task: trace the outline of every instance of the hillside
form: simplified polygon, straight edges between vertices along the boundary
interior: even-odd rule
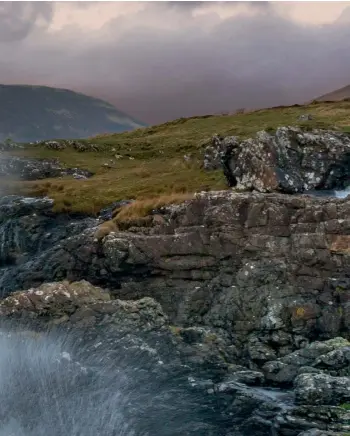
[[[5,85],[0,85],[0,141],[10,138],[15,141],[28,142],[53,138],[84,138],[104,132],[118,132],[127,131],[142,126],[142,124],[123,113],[107,102],[68,90],[41,86]]]
[[[201,168],[203,160],[203,147],[210,141],[213,134],[234,135],[244,138],[250,137],[260,130],[273,130],[279,126],[300,125],[306,128],[316,127],[333,128],[350,131],[350,101],[329,103],[315,103],[305,106],[278,107],[241,114],[199,117],[180,119],[157,126],[139,129],[121,134],[101,135],[83,142],[88,146],[94,145],[90,151],[80,152],[68,145],[64,150],[54,150],[47,148],[45,144],[27,145],[25,149],[16,151],[15,155],[41,158],[58,158],[63,164],[90,170],[96,174],[89,180],[73,180],[69,178],[47,180],[31,182],[13,182],[10,187],[12,192],[34,195],[47,195],[55,200],[55,210],[60,211],[95,213],[103,207],[117,200],[135,198],[148,198],[171,194],[171,196],[203,190],[224,189],[226,184],[221,170],[207,172]],[[301,114],[311,114],[313,119],[305,122],[298,120]],[[186,154],[190,159],[183,159]]]
[[[346,86],[331,92],[323,95],[315,99],[315,101],[323,102],[326,101],[340,101],[346,99],[350,99],[350,85]]]

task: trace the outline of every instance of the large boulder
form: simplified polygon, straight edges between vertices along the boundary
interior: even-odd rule
[[[214,135],[212,146],[207,147],[204,168],[209,169],[218,168],[220,161],[229,186],[239,189],[256,190],[262,192],[269,192],[278,191],[288,193],[294,193],[317,189],[342,189],[350,183],[350,135],[336,131],[320,130],[304,131],[296,127],[279,127],[274,134],[270,134],[265,131],[258,132],[255,137],[240,142],[236,137],[221,138]]]

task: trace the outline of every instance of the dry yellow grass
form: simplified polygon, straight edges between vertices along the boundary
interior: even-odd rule
[[[117,221],[123,221],[136,218],[148,216],[152,211],[160,208],[166,206],[173,204],[179,204],[185,201],[193,198],[193,194],[182,194],[175,193],[168,195],[162,195],[157,197],[138,200],[121,208],[115,217]]]
[[[99,241],[101,240],[110,233],[113,232],[117,232],[119,229],[116,223],[112,220],[108,221],[107,221],[98,226],[98,227],[94,235],[94,238]]]
[[[153,211],[165,206],[182,203],[193,198],[193,195],[189,194],[173,194],[141,200],[138,200],[128,205],[116,209],[113,213],[113,219],[102,223],[97,229],[93,237],[99,241],[112,232],[127,230],[131,227],[150,227],[158,225],[163,225],[165,222],[164,218],[159,214],[151,214]]]

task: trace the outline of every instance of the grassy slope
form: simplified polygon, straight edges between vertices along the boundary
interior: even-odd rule
[[[100,146],[100,152],[79,152],[70,148],[60,151],[49,150],[40,146],[29,146],[16,154],[35,157],[57,157],[67,166],[76,166],[94,171],[96,175],[89,180],[55,179],[32,182],[16,182],[11,184],[12,192],[34,195],[47,195],[55,199],[55,209],[58,211],[95,213],[103,207],[118,199],[135,198],[142,199],[167,194],[181,193],[212,189],[223,189],[226,185],[221,171],[205,172],[200,167],[203,145],[208,142],[213,134],[236,135],[242,138],[250,137],[260,130],[265,129],[270,130],[282,125],[298,125],[298,115],[309,113],[314,116],[314,120],[306,122],[308,127],[336,127],[350,132],[350,101],[315,103],[307,106],[297,106],[266,109],[244,114],[221,116],[199,117],[177,120],[161,125],[126,133],[92,137],[91,142]],[[117,153],[125,157],[115,161],[111,168],[105,168],[102,164],[114,158]],[[194,157],[190,163],[184,161],[183,155],[190,154]]]

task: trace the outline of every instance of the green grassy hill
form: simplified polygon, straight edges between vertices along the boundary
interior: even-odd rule
[[[37,157],[58,157],[66,166],[76,166],[96,172],[90,180],[55,179],[32,182],[13,183],[10,188],[17,192],[35,195],[47,195],[55,199],[55,210],[60,211],[69,211],[95,213],[103,207],[117,200],[132,198],[144,199],[168,195],[172,198],[177,194],[189,193],[202,190],[224,189],[226,185],[222,171],[207,172],[201,169],[203,148],[210,140],[213,134],[234,135],[244,138],[252,136],[258,131],[263,129],[272,130],[284,125],[299,125],[309,128],[315,127],[334,128],[350,131],[350,101],[325,103],[315,103],[305,106],[282,107],[260,110],[244,114],[198,117],[177,120],[160,125],[141,129],[126,133],[96,136],[84,142],[98,146],[98,151],[78,152],[71,147],[58,151],[48,149],[42,144],[26,146],[24,150],[17,151],[17,155]],[[298,121],[299,116],[306,113],[313,115],[313,120],[305,122]],[[184,159],[184,154],[193,156],[189,162]]]
[[[26,142],[54,138],[84,138],[101,133],[128,131],[145,125],[117,110],[113,105],[101,100],[78,93],[69,90],[39,86],[9,85],[0,85],[0,141],[10,138],[15,141]]]

